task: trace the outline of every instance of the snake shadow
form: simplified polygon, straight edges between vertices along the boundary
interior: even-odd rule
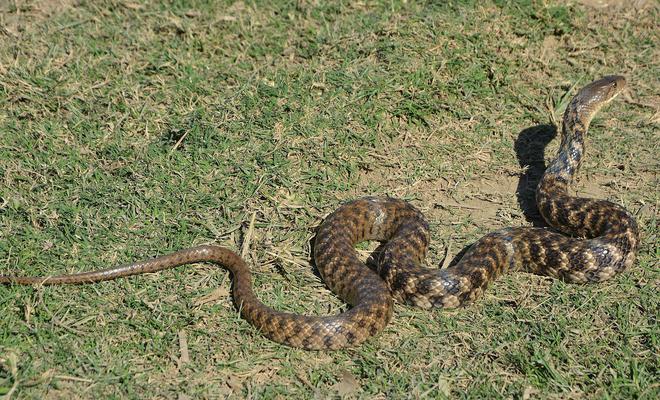
[[[548,227],[538,210],[535,198],[536,189],[546,168],[544,156],[545,148],[557,135],[557,127],[549,124],[543,124],[524,129],[518,135],[514,143],[514,149],[519,164],[522,170],[517,186],[516,195],[518,204],[526,220],[536,227]],[[375,271],[379,256],[385,243],[381,243],[368,258],[366,264]],[[310,262],[314,274],[320,276],[313,257],[316,234],[310,240]],[[456,254],[449,263],[449,267],[457,264],[472,245],[472,242]]]
[[[557,128],[553,125],[544,124],[528,128],[520,132],[514,144],[514,148],[518,162],[523,171],[519,179],[516,191],[517,201],[527,221],[532,223],[535,227],[543,227],[547,226],[538,210],[535,197],[536,189],[546,168],[544,157],[545,148],[557,135]]]

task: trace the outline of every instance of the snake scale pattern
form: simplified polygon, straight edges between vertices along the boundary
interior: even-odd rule
[[[542,216],[554,230],[528,227],[506,228],[488,234],[476,242],[455,265],[442,269],[429,269],[422,267],[429,243],[429,227],[421,212],[407,202],[393,198],[366,197],[345,204],[327,217],[317,231],[314,248],[315,263],[326,285],[338,296],[352,306],[348,311],[332,316],[305,316],[276,311],[261,303],[253,293],[249,267],[237,254],[226,248],[208,245],[194,247],[149,260],[128,265],[77,274],[40,277],[0,275],[0,283],[45,285],[99,282],[132,275],[158,271],[186,264],[205,262],[216,263],[230,270],[233,276],[233,297],[241,315],[267,337],[279,343],[307,349],[337,349],[354,346],[379,333],[391,319],[394,300],[420,307],[456,307],[472,302],[481,295],[489,283],[507,271],[523,271],[551,276],[577,283],[599,282],[610,278],[633,264],[639,241],[638,227],[633,216],[622,207],[607,201],[574,197],[568,194],[568,187],[580,167],[584,149],[584,139],[593,115],[623,90],[627,82],[620,76],[607,76],[582,88],[571,101],[564,114],[560,150],[545,172],[537,189],[537,204]],[[359,260],[353,245],[364,240],[376,240],[384,243],[377,261],[377,272],[370,269]]]

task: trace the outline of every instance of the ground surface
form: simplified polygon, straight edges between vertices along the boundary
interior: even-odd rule
[[[308,314],[336,313],[346,308],[318,279],[308,252],[316,225],[343,201],[364,195],[385,194],[406,198],[426,213],[434,233],[429,265],[449,260],[481,235],[501,227],[539,223],[531,193],[545,162],[557,148],[553,127],[576,88],[607,73],[625,74],[631,88],[594,120],[576,193],[622,203],[638,217],[643,239],[638,262],[631,270],[602,285],[578,286],[527,274],[511,274],[497,281],[477,304],[455,311],[422,311],[399,305],[385,333],[358,348],[339,352],[305,352],[269,342],[239,317],[228,295],[231,283],[225,270],[205,265],[100,284],[71,287],[0,287],[0,393],[12,398],[328,398],[657,398],[660,394],[658,364],[659,103],[658,6],[654,1],[528,1],[400,2],[225,2],[37,1],[0,2],[0,271],[35,275],[72,272],[120,264],[203,243],[219,243],[241,251],[254,269],[258,296],[274,308]]]

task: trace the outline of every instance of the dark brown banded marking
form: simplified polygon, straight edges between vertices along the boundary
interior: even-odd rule
[[[568,186],[579,169],[584,148],[584,138],[593,115],[625,87],[625,79],[613,76],[593,82],[578,92],[564,114],[560,151],[547,169],[539,184],[536,195],[539,211],[551,226],[575,237],[567,237],[546,229],[532,228],[508,228],[488,234],[474,244],[456,264],[440,271],[421,268],[429,244],[429,227],[422,214],[410,204],[397,199],[366,197],[344,205],[328,216],[317,232],[313,255],[320,274],[330,289],[353,307],[349,310],[336,316],[314,317],[278,312],[262,304],[253,293],[249,268],[241,258],[229,249],[213,246],[199,246],[142,262],[103,270],[50,277],[28,277],[0,276],[0,283],[41,284],[89,283],[156,271],[196,262],[213,262],[228,268],[233,274],[233,296],[242,316],[266,336],[275,341],[307,349],[336,349],[358,345],[384,328],[392,316],[393,298],[421,307],[455,307],[474,301],[495,278],[509,270],[521,270],[558,277],[573,282],[598,282],[610,277],[633,264],[639,240],[637,224],[631,214],[621,207],[610,202],[570,197]],[[377,268],[380,277],[360,261],[353,246],[363,240],[385,241]]]

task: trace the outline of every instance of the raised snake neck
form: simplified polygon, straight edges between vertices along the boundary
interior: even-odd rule
[[[0,283],[52,285],[97,282],[200,262],[213,262],[226,268],[233,273],[233,296],[241,315],[267,337],[277,342],[307,349],[337,349],[357,345],[380,332],[392,317],[393,299],[424,308],[461,306],[478,298],[490,283],[505,271],[524,271],[547,275],[578,283],[597,282],[610,278],[633,264],[639,240],[639,232],[633,216],[622,207],[607,201],[573,197],[568,194],[568,187],[580,167],[587,129],[594,114],[624,89],[626,80],[620,76],[607,76],[582,88],[572,100],[564,115],[560,150],[544,174],[537,189],[537,206],[548,224],[570,237],[546,229],[525,227],[502,229],[488,234],[476,242],[454,266],[440,270],[421,267],[429,245],[429,227],[422,214],[409,203],[393,198],[366,197],[345,204],[328,216],[319,228],[315,239],[314,254],[316,265],[327,286],[337,295],[352,306],[348,311],[332,316],[306,316],[276,311],[261,303],[253,293],[249,267],[237,254],[226,248],[208,245],[190,248],[153,259],[122,266],[77,274],[33,277],[0,275]],[[359,260],[353,245],[365,240],[385,241],[377,263],[377,274]]]

